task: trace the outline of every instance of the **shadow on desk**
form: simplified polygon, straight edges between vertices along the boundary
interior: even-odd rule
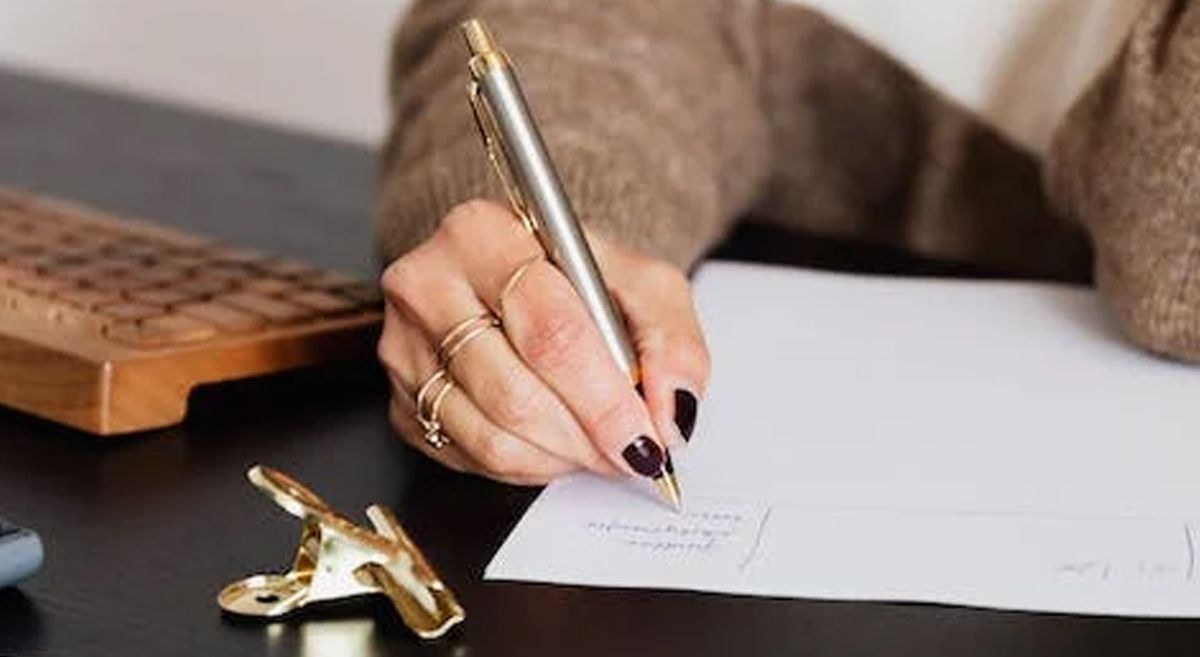
[[[37,645],[38,639],[44,630],[41,618],[33,601],[19,589],[13,587],[0,589],[0,627],[4,628],[4,636],[8,643],[4,645],[11,650],[23,650]]]
[[[880,245],[826,238],[747,221],[734,231],[727,240],[713,251],[710,258],[810,268],[842,272],[929,277],[947,277],[981,279],[1016,279],[1029,278],[1013,272],[922,257],[900,249]],[[1091,284],[1091,275],[1084,274],[1079,276],[1063,276],[1053,280],[1059,282],[1077,284]]]

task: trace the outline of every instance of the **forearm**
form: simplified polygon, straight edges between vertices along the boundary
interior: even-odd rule
[[[382,191],[378,209],[380,242],[387,257],[402,255],[429,235],[452,205],[474,197],[505,198],[483,153],[465,96],[465,53],[454,28],[468,14],[485,19],[514,60],[545,140],[581,219],[591,228],[637,250],[687,268],[727,231],[728,225],[756,199],[769,168],[766,130],[758,100],[760,58],[758,0],[661,0],[654,2],[603,2],[487,0],[418,0],[397,37],[393,57],[393,124],[384,153]]]
[[[1059,208],[1085,225],[1095,246],[1097,283],[1128,335],[1151,350],[1190,360],[1200,360],[1200,279],[1193,274],[1200,265],[1200,118],[1200,3],[1178,0],[1148,0],[1118,58],[1075,106],[1056,134],[1046,172],[1048,189]]]

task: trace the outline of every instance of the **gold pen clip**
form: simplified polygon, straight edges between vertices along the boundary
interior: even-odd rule
[[[514,179],[503,144],[503,139],[500,133],[490,106],[480,92],[478,83],[472,81],[468,88],[468,96],[477,128],[478,128],[488,156],[503,185],[511,207],[527,230],[534,234],[538,228],[537,220],[529,210],[529,206]]]
[[[439,637],[465,618],[465,612],[405,532],[392,512],[378,504],[368,507],[365,512],[375,531],[366,529],[337,514],[315,493],[281,472],[264,466],[255,466],[248,473],[249,480],[283,509],[303,520],[300,545],[288,573],[254,575],[228,585],[219,594],[218,603],[223,610],[236,615],[276,619],[313,603],[369,594],[383,594],[389,598],[407,625],[421,638],[430,639]]]

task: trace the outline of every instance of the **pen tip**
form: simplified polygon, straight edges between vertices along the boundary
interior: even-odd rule
[[[673,472],[665,472],[654,481],[660,495],[667,504],[677,513],[682,512],[682,498],[676,477]]]

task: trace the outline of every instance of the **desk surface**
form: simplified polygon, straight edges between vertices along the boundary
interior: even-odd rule
[[[1062,617],[919,605],[772,600],[670,592],[624,591],[482,582],[482,568],[535,493],[444,472],[416,457],[390,436],[384,413],[385,392],[377,369],[366,364],[202,389],[193,395],[191,418],[182,426],[121,441],[103,442],[0,408],[0,512],[39,530],[49,547],[45,571],[18,590],[0,591],[0,655],[91,655],[372,655],[392,654],[505,655],[998,655],[1193,654],[1200,643],[1200,623]],[[0,182],[66,196],[349,270],[371,273],[369,210],[374,174],[372,154],[363,149],[126,100],[0,71]],[[273,464],[307,482],[342,512],[356,515],[372,501],[392,506],[455,590],[470,614],[466,624],[442,641],[420,645],[378,601],[344,605],[275,625],[231,621],[218,613],[213,596],[223,584],[246,574],[285,567],[294,548],[297,525],[245,483],[244,472],[253,463]],[[863,264],[884,269],[901,266],[888,254],[821,248],[804,252],[821,265]],[[746,233],[726,253],[759,253],[777,241]],[[904,263],[905,270],[954,272],[937,264]]]

